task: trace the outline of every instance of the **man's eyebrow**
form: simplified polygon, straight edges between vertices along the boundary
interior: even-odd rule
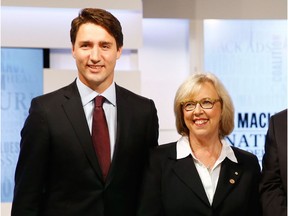
[[[112,45],[113,43],[114,42],[106,41],[101,41],[97,43],[102,46],[105,45]],[[82,40],[84,41],[79,41],[79,44],[93,44],[94,42],[90,40]]]
[[[93,43],[89,40],[82,40],[84,41],[79,41],[79,43],[84,44]]]
[[[106,41],[100,41],[99,44],[104,45],[110,45],[114,43],[107,41]]]

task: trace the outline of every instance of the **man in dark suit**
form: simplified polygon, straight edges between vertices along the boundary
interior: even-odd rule
[[[265,153],[263,157],[262,165],[263,167],[262,171],[262,175],[260,187],[261,199],[262,207],[264,216],[287,216],[287,108],[271,117],[265,143]]]
[[[88,8],[82,10],[79,15],[72,21],[70,33],[72,45],[72,53],[78,67],[78,78],[71,84],[54,92],[32,99],[29,115],[21,132],[21,148],[15,175],[15,185],[11,216],[131,216],[136,214],[139,189],[141,183],[143,167],[148,157],[149,148],[158,144],[158,121],[157,112],[153,101],[135,94],[121,87],[114,83],[114,70],[116,63],[122,52],[123,38],[121,26],[118,20],[110,13],[104,10]],[[94,122],[93,121],[94,99],[98,95],[105,96],[103,107],[109,131],[111,164],[106,178],[102,173],[99,158],[93,147],[92,135]]]

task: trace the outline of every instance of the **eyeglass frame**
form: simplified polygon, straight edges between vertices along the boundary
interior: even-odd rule
[[[202,109],[211,109],[213,108],[215,103],[220,102],[222,103],[222,99],[221,98],[217,99],[206,98],[202,98],[201,100],[195,101],[192,100],[184,101],[180,103],[183,109],[185,109],[187,111],[193,111],[197,106],[198,103]],[[213,103],[212,104],[211,108],[206,108],[202,107],[201,102],[205,101],[206,100],[208,99],[209,101],[209,102]],[[189,109],[187,110],[185,106],[185,104],[190,103],[188,102],[192,103],[191,102],[195,103],[195,107],[193,109]]]

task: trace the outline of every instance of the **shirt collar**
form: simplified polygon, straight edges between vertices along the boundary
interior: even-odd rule
[[[83,83],[81,81],[78,77],[76,81],[76,82],[80,95],[82,101],[82,105],[84,106],[92,100],[98,95],[100,95],[100,94],[95,91],[87,86]],[[114,106],[116,106],[116,92],[115,83],[113,82],[101,95],[103,96]]]
[[[185,158],[191,154],[194,157],[190,147],[188,136],[182,136],[178,141],[176,145],[176,149],[177,159]],[[226,157],[232,161],[236,163],[238,163],[237,159],[230,145],[223,139],[221,140],[222,146],[222,148],[221,153],[218,160],[221,161],[223,161]]]

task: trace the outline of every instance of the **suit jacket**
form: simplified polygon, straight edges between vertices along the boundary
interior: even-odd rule
[[[182,159],[176,159],[176,142],[168,144],[162,145],[152,151],[148,168],[144,179],[138,212],[138,216],[225,216],[255,216],[260,215],[260,209],[258,189],[258,185],[260,177],[260,166],[257,157],[240,149],[232,147],[238,162],[234,163],[227,158],[222,162],[219,178],[212,205],[210,205],[200,178],[194,163],[192,155]]]
[[[93,146],[92,141],[78,89],[75,82],[57,91],[32,99],[29,115],[21,132],[21,149],[15,175],[15,182],[14,197],[12,207],[12,216],[117,216],[131,216],[136,214],[136,208],[138,200],[139,187],[141,182],[144,165],[148,159],[148,149],[152,146],[156,146],[158,141],[158,121],[157,112],[153,101],[135,94],[117,85],[116,86],[117,116],[117,129],[115,149],[112,163],[106,181],[103,182],[101,172]]]
[[[265,146],[265,153],[263,157],[262,164],[262,175],[260,187],[262,207],[263,209],[263,215],[268,216],[282,216],[287,215],[287,109],[276,114],[270,118],[269,126],[266,137]]]

